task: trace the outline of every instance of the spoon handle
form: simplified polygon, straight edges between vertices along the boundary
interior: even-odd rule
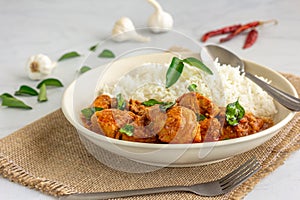
[[[269,84],[268,84],[255,76],[249,73],[245,72],[245,76],[250,79],[264,90],[277,101],[284,106],[289,109],[293,111],[300,111],[300,99],[293,96],[274,87]]]

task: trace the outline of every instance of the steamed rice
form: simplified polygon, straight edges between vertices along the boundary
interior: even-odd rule
[[[188,91],[187,87],[191,84],[197,84],[197,91],[210,99],[219,106],[225,106],[230,103],[237,101],[237,98],[247,112],[251,112],[257,116],[264,116],[269,117],[277,112],[273,99],[264,91],[258,86],[244,76],[240,74],[239,68],[228,65],[220,64],[217,59],[214,63],[215,71],[213,76],[209,75],[194,67],[186,66],[185,67],[178,81],[174,85],[169,88],[165,88],[166,78],[166,73],[169,65],[165,65],[154,63],[146,63],[141,66],[136,68],[125,75],[114,85],[105,85],[100,92],[114,96],[119,93],[121,93],[127,98],[136,99],[140,101],[145,101],[150,99],[154,99],[162,101],[175,101],[180,96]],[[260,77],[262,80],[267,81],[267,80]]]

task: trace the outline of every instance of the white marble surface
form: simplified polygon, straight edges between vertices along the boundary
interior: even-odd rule
[[[0,65],[1,69],[0,78],[0,93],[6,92],[13,93],[22,84],[34,86],[38,83],[30,81],[24,72],[24,65],[29,56],[39,53],[43,53],[55,60],[65,52],[73,50],[86,54],[90,46],[108,36],[115,20],[122,16],[131,17],[137,27],[145,27],[148,16],[154,11],[146,1],[136,0],[125,1],[119,0],[110,1],[98,0],[92,0],[82,1],[78,0],[50,1],[36,0],[18,1],[14,0],[10,1],[0,0]],[[277,19],[280,23],[276,26],[268,26],[259,29],[259,37],[257,42],[252,48],[242,51],[243,37],[238,37],[223,45],[233,50],[242,57],[270,67],[276,70],[300,75],[299,65],[300,29],[300,0],[254,0],[232,1],[227,0],[207,1],[191,0],[187,1],[173,0],[161,1],[162,6],[174,16],[175,23],[174,28],[179,31],[184,33],[195,39],[199,38],[204,31],[235,23],[243,23],[255,20]],[[299,199],[300,175],[300,154],[298,150],[290,156],[283,166],[261,181],[244,199],[250,200],[263,199]],[[29,111],[0,108],[0,139],[5,136],[55,110],[60,107],[61,97],[65,88],[48,91],[49,102],[43,103],[37,103],[35,98],[22,99],[35,108]],[[11,182],[0,176],[0,199],[8,199],[37,200],[54,198]],[[66,86],[72,81],[79,66],[82,58],[59,63],[53,75],[61,80]],[[217,42],[217,39],[213,39],[209,42]]]

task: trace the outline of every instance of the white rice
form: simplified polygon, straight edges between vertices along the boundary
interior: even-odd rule
[[[166,76],[168,65],[165,65],[153,63],[146,63],[130,72],[124,76],[114,85],[106,85],[101,89],[101,93],[105,93],[114,96],[119,93],[121,93],[127,98],[136,99],[140,101],[145,101],[149,99],[154,99],[162,101],[175,101],[180,96],[188,91],[187,87],[191,84],[196,84],[198,92],[209,98],[215,103],[220,106],[225,106],[230,103],[237,101],[237,98],[247,112],[251,112],[257,116],[264,116],[269,117],[277,112],[273,99],[264,91],[258,86],[248,79],[241,75],[238,67],[232,67],[229,65],[220,65],[217,60],[213,63],[218,74],[209,75],[198,69],[197,68],[186,65],[178,81],[174,85],[169,88],[165,88]],[[267,81],[267,80],[260,77],[262,80]]]

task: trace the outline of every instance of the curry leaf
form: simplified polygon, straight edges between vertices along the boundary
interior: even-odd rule
[[[166,77],[166,88],[168,88],[177,82],[181,75],[184,67],[184,63],[185,63],[198,68],[202,70],[207,73],[212,75],[213,73],[208,67],[199,60],[193,57],[190,57],[182,60],[176,57],[173,57],[170,65],[167,72]]]
[[[20,86],[19,90],[15,92],[16,97],[17,96],[28,95],[33,96],[37,96],[39,93],[34,89],[28,86],[24,85],[23,85],[21,86]]]
[[[91,51],[95,52],[97,48],[98,44],[92,46],[88,49]]]
[[[117,109],[122,110],[124,110],[126,106],[126,102],[122,95],[122,94],[119,93],[116,97],[117,103]]]
[[[59,58],[58,61],[59,62],[64,60],[73,58],[81,56],[80,54],[75,51],[70,52],[66,53]]]
[[[47,97],[46,84],[44,83],[40,86],[39,90],[40,89],[38,96],[38,102],[44,102],[48,100]]]
[[[197,89],[196,91],[197,85],[196,84],[192,84],[188,86],[188,90],[192,92],[197,91]]]
[[[90,68],[92,67],[86,66],[84,66],[80,68],[79,73],[81,74],[86,72],[92,69]]]
[[[160,110],[166,112],[167,110],[175,105],[175,102],[164,102],[163,104],[159,105]]]
[[[205,72],[211,75],[214,73],[203,63],[199,60],[193,57],[189,57],[184,59],[183,58],[182,62],[186,63],[192,66],[196,67]]]
[[[42,84],[46,84],[44,85],[48,86],[63,87],[63,84],[57,79],[51,78],[47,78],[49,79],[46,79],[40,82],[37,86],[38,90],[42,85]]]
[[[150,99],[141,103],[143,104],[142,105],[148,106],[152,106],[158,104],[163,104],[163,102],[158,101],[154,99]]]
[[[236,126],[239,122],[239,120],[243,118],[245,113],[245,112],[244,108],[240,105],[238,99],[236,102],[228,104],[226,107],[226,113],[225,111],[226,119],[226,120],[229,125]]]
[[[129,136],[133,136],[134,130],[134,126],[129,124],[126,124],[126,125],[122,127],[119,131],[121,133],[123,133]]]
[[[14,98],[11,94],[7,93],[2,93],[4,94],[0,95],[0,97],[10,97]]]
[[[115,58],[115,55],[114,54],[111,50],[105,49],[98,55],[98,57],[103,58]]]
[[[81,112],[86,119],[89,120],[96,111],[100,111],[104,109],[100,107],[92,107],[90,108],[86,108],[82,110],[81,111]]]
[[[0,95],[0,97],[2,100],[2,106],[5,106],[13,108],[27,109],[31,109],[33,108],[29,106],[25,104],[25,103],[18,99],[7,93],[3,93],[5,94]]]
[[[184,65],[181,59],[177,58],[178,57],[173,57],[173,58],[167,72],[166,77],[166,88],[172,87],[171,86],[175,83],[176,83],[180,76],[183,70]]]

